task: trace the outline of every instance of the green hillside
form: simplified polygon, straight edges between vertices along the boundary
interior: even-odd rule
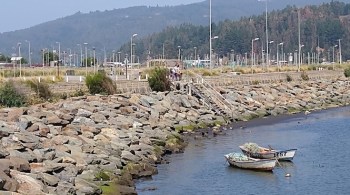
[[[350,59],[350,49],[349,45],[350,37],[350,4],[336,2],[332,2],[318,6],[308,6],[300,9],[301,43],[304,47],[302,49],[305,53],[320,52],[320,59],[324,58],[329,61],[332,54],[333,46],[338,45],[338,39],[341,39],[343,59]],[[196,52],[200,55],[202,59],[209,53],[209,26],[197,26],[190,24],[184,24],[178,27],[168,27],[160,33],[154,34],[144,39],[136,41],[136,55],[146,58],[150,53],[153,58],[161,56],[163,52],[163,44],[166,55],[165,58],[178,58],[178,46],[181,46],[182,58],[192,59],[196,48]],[[256,44],[256,52],[266,48],[265,25],[265,14],[259,16],[245,17],[238,21],[226,20],[217,24],[213,24],[213,36],[218,36],[219,38],[213,41],[213,50],[220,56],[228,56],[233,50],[237,54],[251,53],[251,40],[258,36],[260,39]],[[270,46],[270,50],[271,56],[276,54],[277,50],[277,43],[284,42],[284,52],[291,53],[298,49],[298,16],[296,7],[289,6],[281,11],[274,11],[268,14],[268,22],[269,40],[275,41]],[[124,45],[121,50],[124,52],[130,51],[130,43]],[[318,45],[320,49],[317,51]]]

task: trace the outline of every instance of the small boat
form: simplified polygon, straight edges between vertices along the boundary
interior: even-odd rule
[[[266,148],[262,147],[255,143],[246,143],[243,145],[239,146],[243,153],[248,156],[255,158],[264,159],[275,159],[283,161],[289,161],[293,160],[294,157],[297,150],[297,149],[280,150],[276,150],[271,148]]]
[[[230,154],[226,154],[225,157],[229,164],[232,166],[244,169],[248,169],[260,171],[272,171],[276,165],[277,160],[275,159],[257,159],[249,157],[241,153],[228,153]]]

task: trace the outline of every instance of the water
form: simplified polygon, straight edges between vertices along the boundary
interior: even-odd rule
[[[233,130],[227,130],[227,135],[201,140],[196,140],[187,147],[185,153],[172,155],[170,159],[170,164],[158,166],[159,174],[154,176],[152,180],[138,181],[137,190],[140,195],[184,195],[199,194],[203,195],[248,194],[294,194],[325,194],[329,195],[344,194],[350,194],[350,127],[348,121],[350,117],[350,107],[324,111],[307,115],[299,115],[293,118],[280,120],[267,119],[245,123],[246,128],[239,128],[235,125]],[[225,154],[235,151],[240,151],[238,146],[248,141],[255,142],[261,145],[270,145],[278,149],[298,148],[297,153],[293,162],[282,163],[282,167],[277,167],[272,173],[266,172],[257,172],[229,167],[224,158]],[[290,173],[292,177],[285,177],[285,173]],[[149,188],[157,188],[153,191],[145,191]]]

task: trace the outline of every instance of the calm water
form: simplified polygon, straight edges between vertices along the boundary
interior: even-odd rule
[[[181,195],[202,194],[206,195],[243,194],[315,194],[325,194],[329,195],[342,194],[350,194],[350,106],[311,114],[307,116],[301,115],[288,119],[280,120],[266,119],[243,124],[247,127],[242,129],[234,126],[235,130],[227,130],[227,135],[203,140],[197,140],[186,149],[185,153],[173,155],[170,159],[171,163],[166,165],[159,165],[159,175],[153,176],[153,180],[141,181],[137,183],[137,190],[140,195]],[[269,144],[276,148],[298,148],[297,154],[292,163],[282,163],[283,168],[278,167],[271,173],[257,172],[229,167],[223,156],[228,153],[239,150],[238,146],[248,141],[264,145]],[[144,191],[144,189],[156,187],[156,191]],[[285,177],[286,172],[292,174],[290,178]]]

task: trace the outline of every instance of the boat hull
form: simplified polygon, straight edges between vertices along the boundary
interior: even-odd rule
[[[240,146],[240,148],[245,155],[255,158],[264,159],[275,159],[283,161],[292,161],[296,153],[297,149],[281,150],[273,150],[262,152],[257,153],[253,153],[249,151],[242,146]]]
[[[240,168],[245,169],[255,170],[260,171],[272,171],[276,165],[277,160],[273,159],[258,159],[248,158],[251,160],[245,161],[238,161],[234,160],[227,155],[225,155],[225,157],[228,162],[231,166]]]

